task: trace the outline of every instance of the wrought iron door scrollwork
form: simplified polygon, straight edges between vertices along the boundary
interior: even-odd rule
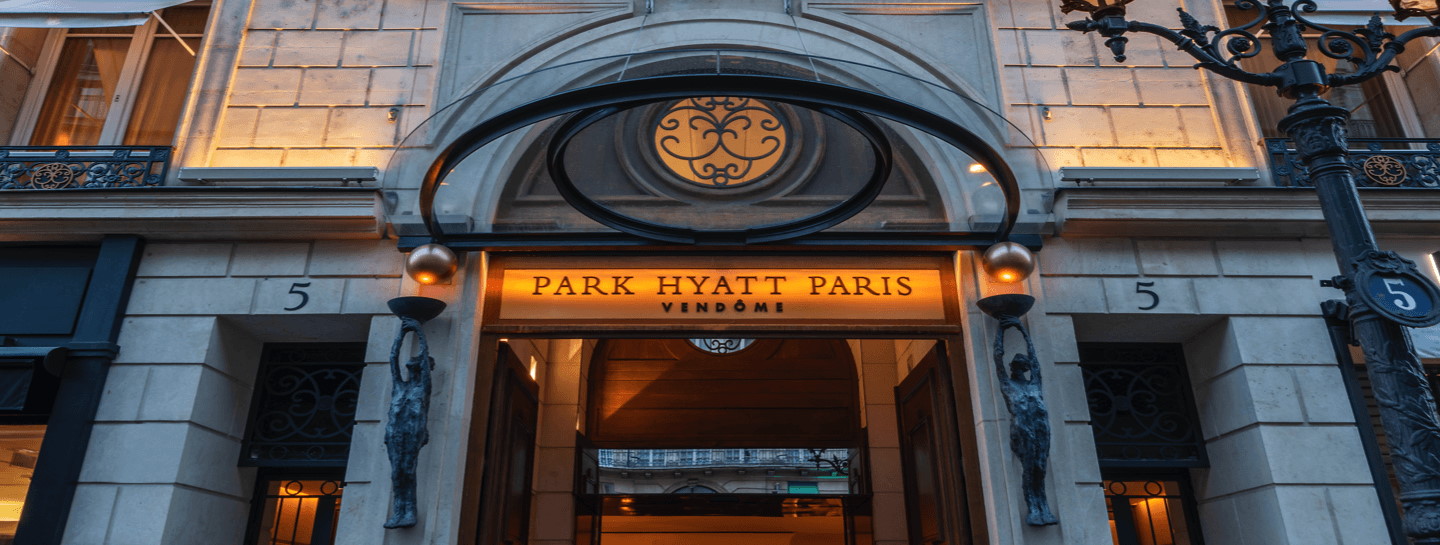
[[[1190,387],[1181,355],[1168,346],[1089,344],[1081,344],[1082,370],[1098,458],[1102,466],[1130,467],[1140,464],[1158,467],[1197,467],[1205,465],[1204,444],[1197,427]]]
[[[714,354],[721,355],[738,352],[747,348],[754,342],[754,339],[732,338],[695,338],[689,340],[690,344],[703,351]]]
[[[358,400],[363,354],[354,350],[280,347],[269,350],[257,380],[253,419],[246,441],[246,463],[271,467],[316,466],[335,463],[343,464],[347,458]]]

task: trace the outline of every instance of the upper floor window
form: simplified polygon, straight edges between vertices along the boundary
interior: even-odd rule
[[[125,145],[167,146],[172,144],[193,73],[210,7],[189,4],[160,10],[143,25],[127,27],[73,28],[32,35],[32,40],[43,39],[31,79],[8,142],[13,145],[60,146]]]

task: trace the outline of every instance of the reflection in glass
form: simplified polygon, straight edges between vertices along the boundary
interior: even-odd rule
[[[97,144],[113,101],[131,39],[127,37],[79,37],[67,39],[62,50],[31,141],[31,145],[75,146]]]
[[[202,35],[209,8],[204,6],[187,6],[165,9],[162,14],[166,21],[182,36],[189,51],[173,36],[158,35],[154,38],[136,96],[134,107],[127,124],[123,145],[168,146],[173,142],[196,62],[196,56],[191,51],[200,51]]]
[[[799,494],[844,495],[851,493],[849,472],[829,462],[849,462],[852,453],[845,449],[776,448],[769,449],[731,448],[727,449],[599,449],[597,453],[601,488],[606,494],[718,493],[723,494]]]
[[[152,47],[149,60],[144,72],[123,142],[126,145],[171,146],[183,108],[185,97],[194,68],[195,58],[178,41],[172,39],[156,40]],[[185,42],[194,50],[199,50],[200,38],[186,38]]]
[[[10,543],[14,536],[29,487],[45,431],[45,425],[15,425],[0,427],[0,543]]]

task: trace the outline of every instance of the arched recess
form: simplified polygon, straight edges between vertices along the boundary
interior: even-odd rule
[[[598,344],[589,375],[584,435],[599,448],[854,448],[860,435],[859,382],[848,344],[842,340],[808,339],[762,339],[735,353],[715,354],[700,349],[683,339],[609,339]]]
[[[692,86],[694,97],[726,89],[737,96],[780,101],[814,110],[835,109],[876,119],[894,146],[895,176],[878,195],[881,205],[849,225],[852,231],[926,232],[939,239],[985,232],[962,246],[976,247],[1007,238],[1023,213],[1034,226],[1042,219],[1054,176],[1027,136],[996,112],[993,82],[972,83],[941,64],[870,32],[815,19],[796,19],[772,13],[690,10],[619,21],[549,38],[512,60],[454,87],[474,89],[435,114],[408,136],[386,169],[386,186],[393,198],[392,218],[401,234],[425,236],[401,240],[404,247],[433,240],[455,240],[454,233],[561,232],[601,233],[607,230],[571,212],[549,188],[540,155],[558,117],[596,107],[632,108],[685,98],[683,94],[654,91],[683,78],[659,78],[666,75],[696,76],[694,71],[653,72],[643,78],[636,75],[686,54],[686,47],[750,48],[715,53],[714,57],[742,58],[753,66],[790,66],[784,70],[754,72],[751,67],[717,67],[715,81]],[[786,239],[786,235],[753,236],[722,235],[723,242],[745,244]],[[426,217],[424,228],[402,229],[407,213]],[[695,243],[699,238],[686,235],[658,240]],[[759,76],[780,76],[795,80],[778,85]],[[846,91],[856,91],[848,102],[837,98]],[[811,74],[782,76],[797,69]],[[756,76],[745,82],[730,76]],[[647,51],[631,54],[641,43]],[[617,57],[592,57],[615,52]]]

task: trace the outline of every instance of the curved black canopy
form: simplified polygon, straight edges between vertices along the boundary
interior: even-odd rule
[[[930,146],[948,148],[975,172],[986,172],[1003,196],[1003,217],[972,224],[986,229],[947,229],[933,235],[981,242],[1008,240],[1023,210],[1024,195],[1048,186],[1050,171],[1025,134],[987,107],[939,85],[884,69],[833,59],[765,52],[707,50],[703,51],[669,51],[581,61],[501,81],[470,94],[439,112],[409,135],[387,169],[387,188],[413,187],[414,163],[429,164],[420,179],[416,205],[430,240],[463,246],[467,240],[496,237],[478,233],[445,231],[435,209],[440,186],[459,183],[449,178],[467,158],[503,137],[540,123],[570,116],[561,126],[585,125],[576,120],[622,109],[701,96],[730,96],[760,99],[827,113],[860,130],[876,147],[889,145],[875,140],[881,124],[908,128],[933,140]],[[691,232],[680,235],[652,226],[603,219],[604,207],[586,199],[573,185],[560,191],[574,207],[613,228],[643,240],[686,243],[746,244],[799,238],[838,223],[874,198],[859,195],[815,218],[817,228],[791,224],[782,229],[717,233]],[[558,160],[551,156],[551,173],[563,187],[564,172],[555,177]],[[544,240],[563,241],[567,238],[553,233]],[[551,145],[552,154],[565,143]],[[553,134],[574,134],[563,129]],[[917,239],[927,234],[909,233]]]

